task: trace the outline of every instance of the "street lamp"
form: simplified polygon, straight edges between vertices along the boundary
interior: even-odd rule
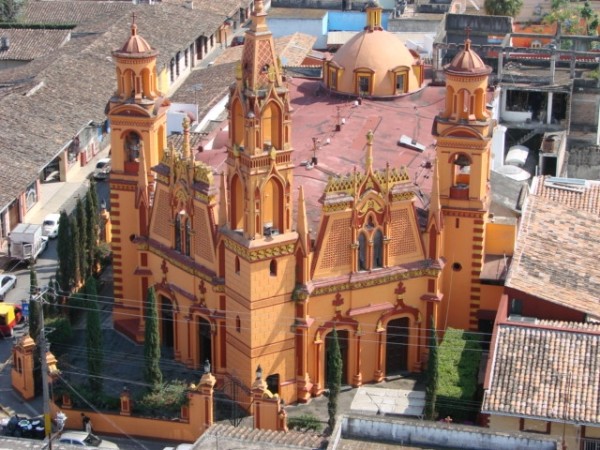
[[[211,370],[211,365],[208,359],[206,359],[203,366],[204,374],[209,374]]]

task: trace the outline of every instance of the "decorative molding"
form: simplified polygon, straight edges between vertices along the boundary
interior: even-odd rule
[[[250,249],[230,239],[225,239],[224,242],[226,247],[239,257],[251,262],[270,259],[276,257],[291,255],[294,253],[295,243],[284,243],[258,249]]]

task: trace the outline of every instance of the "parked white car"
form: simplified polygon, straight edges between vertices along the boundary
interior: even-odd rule
[[[94,434],[81,431],[70,431],[68,432],[64,432],[56,442],[62,444],[68,444],[80,447],[98,449],[119,450],[118,444],[102,439]]]
[[[16,276],[7,274],[0,274],[0,301],[3,301],[8,291],[15,288],[17,283],[17,279]]]
[[[99,160],[94,171],[93,177],[97,180],[103,180],[108,178],[111,168],[111,158],[104,158]]]
[[[42,230],[42,235],[52,239],[57,237],[59,228],[59,224],[60,214],[49,214],[44,218]]]

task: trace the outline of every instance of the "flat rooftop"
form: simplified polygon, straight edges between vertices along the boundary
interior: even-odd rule
[[[369,130],[374,132],[373,150],[374,170],[385,169],[387,164],[393,169],[405,166],[420,200],[416,206],[427,207],[431,189],[432,165],[435,158],[434,138],[431,134],[432,123],[436,115],[443,107],[445,96],[445,87],[428,86],[417,92],[406,96],[388,100],[363,99],[360,105],[356,105],[356,98],[339,96],[327,92],[318,80],[291,78],[288,83],[293,111],[292,116],[292,138],[295,187],[304,186],[309,225],[312,236],[316,233],[321,214],[321,206],[318,202],[331,176],[344,175],[354,170],[364,171],[365,163],[366,136]],[[213,149],[197,154],[196,158],[210,164],[220,173],[224,170],[224,161],[226,157],[227,128],[215,140]],[[398,142],[403,135],[415,140],[424,147],[424,151],[399,146]],[[303,163],[311,160],[314,155],[319,162],[309,170]],[[314,152],[313,138],[317,138],[320,144]],[[341,130],[336,132],[336,126],[342,122]],[[297,199],[297,190],[293,195]]]

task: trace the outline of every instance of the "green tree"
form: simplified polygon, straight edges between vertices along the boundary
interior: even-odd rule
[[[90,267],[88,264],[88,257],[89,251],[88,244],[89,244],[87,236],[88,228],[85,205],[81,198],[77,199],[76,212],[77,229],[79,234],[78,238],[79,242],[79,252],[77,256],[80,270],[81,280],[85,280],[90,275],[89,271]]]
[[[84,280],[83,275],[80,264],[82,252],[80,236],[77,220],[74,216],[70,218],[71,240],[71,248],[73,264],[73,284],[76,286],[80,286]]]
[[[435,328],[432,328],[430,333],[429,344],[429,355],[427,367],[427,379],[426,394],[425,417],[430,420],[435,420],[435,414],[438,386],[439,358],[437,332]],[[431,318],[431,324],[435,324],[432,316]]]
[[[40,328],[40,301],[39,300],[35,301],[29,301],[29,334],[32,339],[37,343],[39,338]],[[38,292],[37,274],[34,267],[30,265],[30,298],[33,299]]]
[[[102,339],[101,320],[98,305],[98,299],[96,281],[94,277],[89,276],[86,281],[85,288],[87,312],[86,331],[87,357],[89,380],[89,386],[92,391],[98,394],[102,392],[103,385],[101,376],[103,365],[103,350]]]
[[[523,5],[523,0],[484,0],[484,9],[487,15],[516,17],[522,9]]]
[[[328,406],[327,405],[329,418],[328,423],[331,431],[333,431],[336,422],[337,408],[337,401],[340,390],[342,377],[342,369],[343,363],[336,329],[334,328],[331,334],[331,337],[327,336],[327,337],[330,342],[327,346],[327,375],[326,386],[329,391]]]
[[[145,307],[145,330],[144,353],[144,378],[147,383],[151,385],[153,390],[159,389],[162,383],[162,373],[159,365],[161,356],[159,331],[158,314],[154,287],[149,287],[147,295],[147,299]]]
[[[17,18],[18,13],[21,6],[21,2],[14,0],[0,0],[0,23],[5,22],[15,22]]]
[[[58,267],[56,277],[59,289],[63,295],[68,295],[72,286],[74,281],[75,263],[71,233],[71,221],[64,210],[60,213],[59,226],[59,230],[57,240],[57,247]]]
[[[95,184],[92,182],[86,194],[86,200],[85,204],[87,220],[87,263],[90,273],[93,273],[98,261],[97,260],[97,252],[99,232],[99,222],[97,204],[98,201],[96,191]]]

